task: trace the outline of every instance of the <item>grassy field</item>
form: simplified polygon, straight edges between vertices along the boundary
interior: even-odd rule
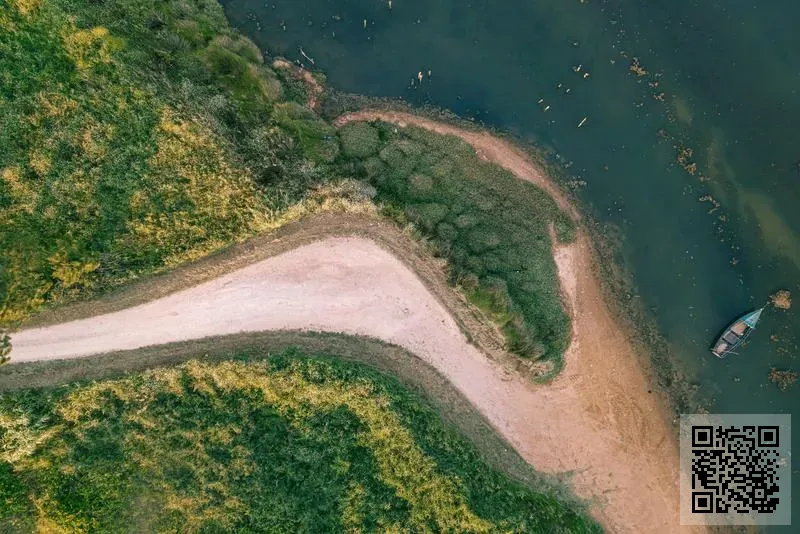
[[[111,287],[139,275],[189,260],[263,229],[274,215],[302,197],[307,188],[325,178],[317,163],[333,158],[339,149],[329,125],[288,98],[256,46],[230,29],[217,1],[93,0],[10,0],[0,4],[0,327],[18,324],[38,308]]]
[[[339,130],[342,147],[341,165],[346,171],[369,181],[377,190],[376,200],[384,204],[385,212],[401,222],[410,221],[434,244],[436,252],[450,261],[453,282],[463,288],[471,301],[499,324],[506,337],[510,350],[524,357],[553,363],[549,376],[559,371],[570,334],[570,321],[562,305],[548,228],[552,223],[559,241],[571,241],[575,234],[574,225],[546,194],[529,183],[521,181],[497,166],[481,161],[467,144],[454,137],[446,137],[415,128],[400,129],[388,124],[350,123]]]
[[[245,357],[217,362],[192,361],[115,378],[41,390],[24,390],[0,395],[0,530],[132,531],[301,531],[324,532],[380,530],[443,531],[598,532],[599,528],[579,511],[547,493],[537,492],[489,467],[466,440],[439,419],[430,406],[394,380],[363,365],[310,357],[291,349],[267,359]]]

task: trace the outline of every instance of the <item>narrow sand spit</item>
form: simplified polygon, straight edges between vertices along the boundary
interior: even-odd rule
[[[574,338],[566,357],[567,367],[552,385],[535,386],[486,356],[468,342],[449,313],[406,265],[367,238],[329,238],[258,262],[215,279],[138,306],[97,317],[18,332],[14,337],[13,362],[72,357],[224,334],[279,329],[337,331],[374,336],[405,347],[435,367],[457,387],[525,459],[541,471],[553,473],[572,472],[575,493],[594,502],[591,511],[611,532],[678,532],[678,451],[662,405],[651,391],[639,358],[605,303],[592,268],[592,249],[583,233],[575,244],[556,248],[555,257],[563,289],[574,318]],[[524,153],[510,144],[486,134],[466,131],[408,114],[366,112],[340,120],[381,120],[424,127],[440,133],[459,135],[485,157],[549,191],[559,204],[577,219],[578,214]]]

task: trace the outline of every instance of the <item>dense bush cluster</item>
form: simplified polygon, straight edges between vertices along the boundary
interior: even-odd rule
[[[529,358],[541,358],[553,362],[552,375],[560,369],[563,353],[569,341],[570,323],[561,301],[548,227],[552,222],[560,240],[571,240],[574,236],[574,225],[545,193],[494,165],[481,161],[470,147],[458,138],[441,136],[416,128],[398,129],[390,125],[358,123],[346,126],[339,131],[342,142],[342,166],[370,181],[378,189],[377,197],[395,217],[413,222],[435,245],[439,253],[450,261],[453,280],[465,289],[471,301],[489,314],[501,327],[513,352]]]
[[[428,531],[459,532],[599,532],[599,528],[578,511],[558,501],[553,495],[525,487],[486,465],[470,444],[443,424],[429,407],[394,380],[358,364],[308,359],[294,352],[264,360],[210,363],[190,362],[115,379],[45,390],[0,395],[0,530],[58,532],[257,532]]]

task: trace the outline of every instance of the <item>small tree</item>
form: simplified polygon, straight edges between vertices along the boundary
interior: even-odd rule
[[[0,366],[8,362],[10,358],[9,355],[11,351],[12,346],[10,336],[4,331],[0,329]]]

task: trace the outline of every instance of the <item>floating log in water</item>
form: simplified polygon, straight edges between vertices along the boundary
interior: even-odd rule
[[[312,65],[315,65],[315,60],[306,54],[303,49],[301,45],[299,48],[299,50],[301,55],[306,59],[311,62]]]

